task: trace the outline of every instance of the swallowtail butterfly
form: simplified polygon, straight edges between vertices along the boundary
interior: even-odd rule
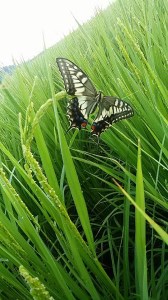
[[[77,128],[79,129],[86,128],[88,121],[89,115],[97,111],[95,119],[91,126],[92,134],[99,136],[104,131],[112,124],[121,120],[131,117],[134,113],[132,107],[126,102],[116,97],[104,96],[100,90],[98,93],[90,80],[86,74],[76,65],[72,62],[67,59],[63,58],[57,58],[56,61],[63,79],[66,91],[68,95],[74,96],[70,101],[68,107],[68,115],[70,122],[70,128]]]

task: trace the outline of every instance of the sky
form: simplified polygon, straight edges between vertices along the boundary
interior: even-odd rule
[[[96,8],[106,8],[111,1],[112,0],[0,0],[0,8],[1,12],[0,19],[0,66],[11,65],[14,61],[20,63],[23,59],[27,60],[32,58],[43,50],[43,35],[45,42],[47,48],[53,45],[75,28],[77,28],[77,24],[74,17],[78,20],[79,23],[83,23],[96,13]]]

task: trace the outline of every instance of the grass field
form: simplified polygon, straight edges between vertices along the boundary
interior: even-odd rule
[[[168,225],[167,221],[168,199],[168,59],[168,0],[150,0],[118,0],[104,11],[99,11],[94,18],[70,34],[52,48],[46,50],[33,60],[17,67],[12,76],[6,77],[0,90],[0,152],[1,158],[0,181],[0,299],[34,299],[38,300],[81,299],[92,300],[123,299],[157,300],[168,298]],[[133,118],[117,123],[102,134],[98,146],[96,139],[92,138],[89,130],[72,130],[66,133],[69,123],[66,113],[67,97],[60,74],[55,62],[56,57],[66,57],[78,65],[89,77],[96,87],[106,95],[115,95],[131,104],[135,113]]]

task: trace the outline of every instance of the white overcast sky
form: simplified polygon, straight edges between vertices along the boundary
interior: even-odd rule
[[[73,17],[74,16],[81,24],[95,14],[96,8],[106,8],[108,4],[112,2],[112,0],[0,0],[0,66],[8,65],[13,63],[13,59],[18,62],[23,59],[25,60],[30,59],[43,50],[43,33],[47,48],[53,45],[72,30],[78,27]]]

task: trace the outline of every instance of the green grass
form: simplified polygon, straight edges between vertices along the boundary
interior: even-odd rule
[[[167,0],[160,1],[118,0],[105,11],[99,11],[93,19],[73,32],[53,47],[46,50],[33,60],[17,67],[13,75],[5,78],[0,91],[0,147],[1,151],[0,182],[0,299],[99,299],[148,299],[152,300],[167,299],[168,273],[168,257],[167,252],[168,236],[167,232],[168,188],[168,112],[167,89],[168,85],[167,72],[168,24],[167,15],[168,11]],[[133,118],[117,123],[101,135],[99,147],[96,140],[90,137],[90,130],[72,130],[66,134],[69,125],[66,113],[66,95],[61,77],[55,62],[56,57],[65,57],[73,61],[88,74],[94,85],[106,95],[116,95],[130,103],[134,107],[135,114]]]

